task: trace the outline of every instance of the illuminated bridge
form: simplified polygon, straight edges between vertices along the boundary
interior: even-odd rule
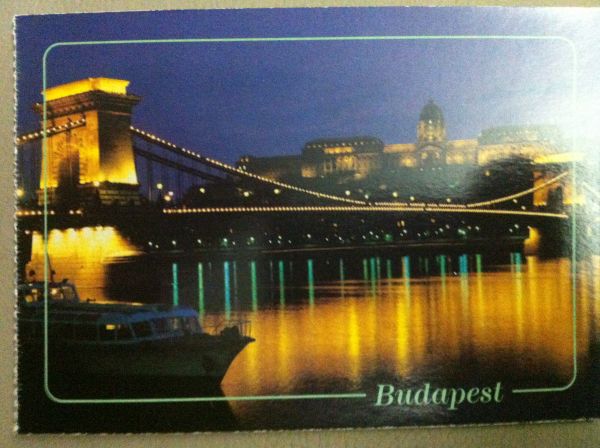
[[[314,190],[261,176],[232,165],[206,156],[163,139],[149,132],[130,126],[129,131],[133,141],[140,140],[132,148],[137,160],[136,166],[146,165],[147,198],[151,200],[154,195],[164,194],[163,201],[171,202],[175,195],[172,191],[167,192],[161,180],[154,184],[154,166],[158,166],[163,176],[166,167],[175,173],[177,188],[181,196],[185,184],[190,184],[190,178],[205,182],[232,182],[234,178],[239,178],[263,188],[270,188],[273,195],[279,195],[286,190],[301,196],[308,196],[324,203],[317,205],[297,205],[293,204],[266,206],[262,205],[203,207],[171,207],[162,209],[165,214],[252,213],[287,212],[380,212],[413,213],[423,212],[436,213],[495,214],[533,216],[566,219],[568,214],[561,212],[551,212],[540,210],[527,210],[524,205],[519,210],[512,209],[492,208],[501,204],[512,203],[518,199],[549,187],[561,181],[569,175],[568,171],[563,172],[528,189],[500,197],[479,201],[461,204],[446,202],[425,202],[415,201],[415,196],[411,195],[412,202],[392,201],[370,201],[366,199],[358,199]],[[62,125],[50,127],[43,131],[37,131],[21,136],[17,140],[18,146],[24,146],[41,140],[45,137],[49,140],[54,137],[86,126],[86,118],[81,118]],[[101,188],[100,182],[92,180],[92,187]],[[247,190],[241,194],[247,197],[254,193]],[[29,161],[31,166],[40,166],[42,164]],[[199,191],[204,193],[207,188],[199,186]],[[81,207],[75,207],[77,214],[81,214]],[[21,215],[28,215],[24,209]],[[31,214],[39,216],[39,211]],[[22,189],[18,194],[25,194]],[[181,178],[187,176],[186,182]]]
[[[45,129],[18,136],[18,214],[23,229],[40,229],[45,210],[49,228],[59,228],[114,225],[128,229],[138,243],[152,247],[177,246],[181,234],[190,245],[226,247],[231,243],[242,245],[306,245],[318,241],[353,245],[363,241],[386,242],[411,241],[417,244],[430,239],[486,240],[516,239],[522,244],[534,228],[551,227],[554,235],[564,231],[559,228],[569,225],[570,206],[579,203],[571,185],[570,163],[555,164],[525,188],[507,192],[512,180],[505,178],[503,194],[464,198],[424,199],[418,191],[366,194],[332,182],[329,188],[316,188],[314,184],[277,179],[248,171],[244,165],[237,166],[182,146],[131,124],[132,109],[140,98],[126,92],[127,81],[92,78],[48,89],[44,92],[46,104],[36,106],[47,125]],[[546,204],[547,190],[561,188],[561,203]],[[41,159],[45,147],[46,163]]]

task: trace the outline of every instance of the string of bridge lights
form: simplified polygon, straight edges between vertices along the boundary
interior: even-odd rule
[[[416,206],[425,205],[431,208],[458,208],[462,209],[469,208],[474,208],[483,206],[487,206],[509,201],[535,192],[555,183],[570,173],[566,171],[536,186],[523,191],[498,198],[474,203],[461,204],[443,203],[411,203],[385,202],[375,202],[376,205],[395,207],[393,206],[401,206],[412,205]]]
[[[286,189],[325,199],[352,204],[352,207],[247,207],[206,208],[200,209],[189,208],[177,209],[165,209],[164,213],[208,213],[241,212],[334,211],[420,211],[475,212],[529,215],[565,218],[565,214],[538,212],[474,209],[479,207],[488,206],[516,199],[547,187],[568,175],[568,171],[560,174],[539,185],[517,193],[490,200],[464,204],[457,204],[451,203],[448,197],[447,203],[401,202],[370,202],[320,192],[300,187],[252,173],[240,168],[202,155],[133,126],[129,126],[132,132],[142,138],[176,152],[189,158],[203,162],[223,170]],[[83,117],[78,120],[68,122],[62,125],[52,127],[20,136],[16,140],[17,146],[86,124],[86,119]],[[17,211],[17,216],[33,216],[41,212],[33,210],[29,211]],[[598,195],[598,193],[586,185],[591,192]],[[76,210],[70,214],[78,214]]]
[[[248,172],[242,169],[215,159],[207,157],[183,147],[174,144],[151,133],[144,131],[133,126],[130,126],[130,130],[135,134],[147,140],[165,147],[193,159],[207,163],[221,169],[249,178],[270,184],[285,189],[295,191],[317,197],[351,204],[362,205],[366,205],[368,202],[359,200],[333,195],[307,189],[286,183]]]
[[[493,205],[499,203],[504,202],[521,197],[527,195],[544,188],[558,181],[569,174],[569,171],[566,171],[546,181],[541,184],[523,191],[496,199],[473,203],[466,204],[466,206],[471,208],[476,207]]]
[[[227,213],[262,213],[305,212],[425,212],[460,213],[526,216],[533,216],[563,219],[568,219],[568,215],[563,213],[537,212],[518,210],[474,209],[445,208],[429,207],[399,207],[377,206],[254,206],[247,207],[214,207],[192,208],[167,208],[163,209],[163,214],[204,214]]]
[[[403,202],[396,202],[391,201],[387,202],[375,202],[374,205],[384,207],[417,207],[440,208],[452,208],[461,209],[468,208],[466,204],[439,203],[435,203],[413,202],[409,203]]]
[[[217,160],[202,155],[161,138],[156,135],[130,125],[131,132],[154,143],[167,147],[193,159],[199,160],[230,172],[267,183],[278,187],[311,195],[317,197],[352,204],[358,206],[365,206],[380,211],[384,208],[410,207],[406,210],[420,210],[424,207],[428,209],[455,209],[464,210],[468,208],[473,208],[492,205],[512,200],[527,195],[544,188],[558,181],[569,174],[568,171],[560,174],[549,180],[539,185],[517,193],[486,201],[463,204],[453,204],[448,197],[447,203],[433,203],[413,202],[409,203],[392,201],[386,202],[375,202],[371,204],[366,201],[358,200],[320,192],[303,188],[255,174]]]
[[[86,119],[87,118],[83,117],[79,119],[74,121],[69,121],[63,125],[59,125],[46,128],[46,130],[41,130],[22,135],[16,138],[16,145],[23,145],[30,142],[38,140],[46,136],[50,136],[60,132],[75,128],[83,125],[86,123]]]
[[[44,214],[44,210],[38,210],[20,209],[15,212],[16,216],[18,217],[41,216]],[[68,210],[68,215],[77,215],[82,216],[84,213],[82,209],[77,209],[75,210]],[[47,215],[54,215],[56,214],[55,210],[48,210]]]

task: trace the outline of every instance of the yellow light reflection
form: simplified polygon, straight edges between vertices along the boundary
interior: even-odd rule
[[[124,238],[122,234],[113,227],[102,227],[98,226],[63,230],[52,229],[48,235],[48,253],[51,267],[56,273],[56,281],[66,278],[75,283],[82,297],[88,297],[98,300],[108,300],[104,293],[103,286],[105,282],[106,264],[112,257],[132,256],[138,253],[136,247]],[[38,280],[43,280],[44,264],[45,255],[44,251],[43,236],[40,232],[34,231],[32,235],[32,257],[26,268],[26,272],[35,271]]]
[[[346,279],[343,300],[338,282],[327,285],[327,293],[339,296],[331,300],[324,300],[319,296],[322,285],[315,285],[315,306],[289,307],[284,310],[262,310],[252,315],[253,335],[257,340],[241,353],[225,378],[223,389],[226,395],[268,394],[285,392],[312,393],[317,385],[332,384],[330,392],[338,392],[339,381],[347,381],[358,386],[361,380],[382,368],[400,378],[450,363],[461,365],[465,352],[487,365],[505,361],[508,355],[522,369],[532,371],[531,385],[548,387],[553,384],[537,384],[538,372],[544,373],[551,369],[557,376],[557,383],[570,378],[572,370],[571,305],[570,264],[568,260],[541,260],[529,256],[521,274],[517,270],[466,274],[474,281],[458,276],[447,276],[443,290],[441,278],[415,279],[407,290],[408,279],[394,278],[372,298],[371,282]],[[590,320],[582,319],[578,339],[578,347],[588,347]],[[592,290],[596,298],[600,288],[597,279],[593,282],[586,277],[591,291],[581,299],[590,307]],[[598,269],[600,261],[596,260],[591,269]],[[232,403],[234,410],[243,405]]]
[[[358,381],[361,368],[361,359],[360,334],[359,321],[356,308],[356,303],[350,302],[348,305],[348,343],[349,365],[350,379],[354,382]]]
[[[535,254],[539,251],[540,237],[540,233],[538,229],[534,227],[528,226],[529,233],[528,237],[524,242],[524,252],[526,255]]]

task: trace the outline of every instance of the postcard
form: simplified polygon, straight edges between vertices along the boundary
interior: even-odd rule
[[[15,19],[17,105],[15,147],[16,248],[18,265],[16,283],[18,431],[22,433],[168,432],[420,426],[590,419],[600,417],[600,244],[599,227],[600,9],[591,8],[309,8],[303,9],[197,10],[20,16]]]

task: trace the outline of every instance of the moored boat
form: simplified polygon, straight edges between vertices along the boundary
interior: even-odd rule
[[[249,335],[249,322],[224,322],[210,333],[201,328],[197,313],[192,308],[128,303],[96,303],[92,301],[81,301],[73,284],[64,281],[47,283],[48,307],[44,302],[45,285],[41,282],[23,284],[18,286],[18,324],[19,376],[38,375],[41,379],[46,365],[50,392],[57,398],[115,398],[201,396],[217,389],[234,359],[252,339]],[[48,343],[45,348],[46,334]]]

